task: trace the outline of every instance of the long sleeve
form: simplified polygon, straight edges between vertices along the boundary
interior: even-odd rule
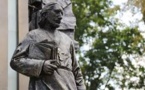
[[[31,38],[30,35],[27,35],[27,36],[22,43],[20,43],[15,51],[15,52],[10,63],[11,67],[18,72],[25,75],[32,77],[39,77],[43,66],[44,60],[33,59],[28,57],[29,49],[31,43],[34,42]]]
[[[72,66],[74,77],[75,77],[75,81],[77,86],[77,90],[86,90],[86,87],[84,83],[83,76],[81,70],[81,69],[77,60],[76,61],[75,53],[74,46],[71,46],[72,58],[73,62],[72,63],[73,68]]]

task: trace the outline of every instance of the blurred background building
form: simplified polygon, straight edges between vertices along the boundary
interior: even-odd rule
[[[28,0],[0,0],[0,90],[28,90],[28,80],[29,78],[25,76],[21,75],[17,73],[13,70],[11,69],[9,64],[13,53],[19,41],[20,42],[22,40],[28,31]]]

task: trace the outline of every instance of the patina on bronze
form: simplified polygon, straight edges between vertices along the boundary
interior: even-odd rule
[[[64,13],[62,17],[62,19],[60,25],[57,29],[63,32],[69,36],[73,39],[74,37],[74,32],[76,24],[76,19],[73,13],[72,9],[72,5],[71,0],[29,0],[29,17],[30,25],[29,29],[31,30],[35,29],[39,27],[38,23],[39,21],[40,11],[38,10],[41,10],[46,5],[51,2],[55,2],[54,1],[60,4],[63,9],[63,13]]]
[[[62,18],[63,13],[63,9],[62,8],[59,4],[52,2],[45,5],[45,6],[41,11],[41,19],[39,22],[39,26],[40,28],[30,31],[25,38],[18,46],[13,56],[10,64],[12,68],[18,72],[27,76],[30,77],[29,90],[86,90],[85,87],[81,71],[78,63],[75,57],[75,52],[73,42],[73,40],[65,34],[57,30],[56,28],[58,28]]]
[[[62,19],[60,25],[57,29],[62,32],[66,34],[72,39],[74,40],[74,44],[76,52],[79,48],[79,43],[75,40],[74,39],[74,35],[76,24],[76,19],[72,10],[72,4],[71,0],[29,0],[28,4],[29,6],[29,29],[30,31],[34,29],[36,29],[40,26],[38,24],[40,17],[40,10],[46,6],[44,5],[46,5],[51,2],[55,2],[54,1],[58,3],[62,7],[63,11],[63,14]]]

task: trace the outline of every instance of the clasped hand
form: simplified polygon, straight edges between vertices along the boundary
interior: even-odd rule
[[[43,67],[42,71],[43,69],[43,73],[50,75],[53,74],[54,70],[58,69],[57,68],[56,62],[58,61],[54,60],[46,60],[44,63]]]

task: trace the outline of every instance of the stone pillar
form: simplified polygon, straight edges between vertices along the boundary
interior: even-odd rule
[[[19,1],[18,4],[19,4],[18,11],[18,19],[19,17],[18,22],[18,30],[19,36],[18,34],[19,40],[19,42],[23,40],[26,35],[26,34],[28,31],[28,0],[17,0]],[[28,90],[29,78],[30,77],[27,77],[21,74],[19,74],[19,90]]]
[[[1,12],[0,19],[0,90],[7,90],[8,88],[8,4],[7,0],[0,0],[0,14]]]

